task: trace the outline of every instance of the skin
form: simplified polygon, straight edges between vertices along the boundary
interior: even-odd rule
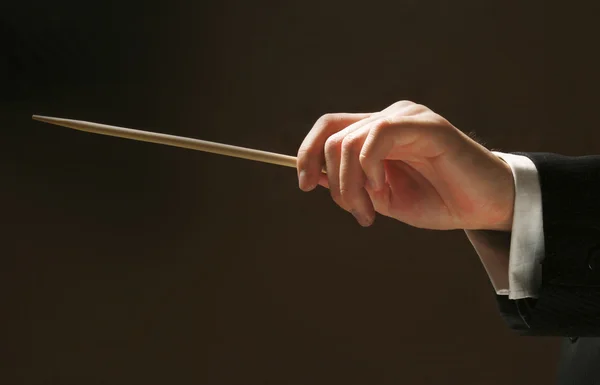
[[[408,101],[400,101],[379,112],[371,113],[343,113],[327,114],[318,119],[299,148],[297,165],[299,186],[303,191],[311,191],[318,185],[328,188],[335,203],[352,214],[362,226],[370,226],[374,221],[377,213],[393,218],[418,228],[441,230],[457,229],[511,231],[515,194],[513,177],[510,167],[498,157],[455,127],[448,121],[425,106]]]

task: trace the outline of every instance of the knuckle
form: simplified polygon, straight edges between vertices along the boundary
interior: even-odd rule
[[[342,151],[353,152],[359,144],[360,138],[355,135],[348,135],[343,139],[342,144]]]
[[[341,138],[337,135],[332,135],[326,140],[325,145],[325,152],[330,153],[337,150],[340,147],[341,143]]]
[[[360,188],[357,186],[353,187],[349,186],[340,188],[341,199],[347,209],[355,208],[360,206],[361,199],[360,198]]]
[[[412,113],[407,114],[407,111],[402,111],[394,114],[390,116],[390,120],[394,122],[394,125],[399,126],[410,124],[415,122],[415,118]]]
[[[415,103],[411,101],[407,100],[402,100],[393,104],[393,107],[400,108],[405,108],[414,105]]]
[[[371,142],[369,146],[364,146],[361,150],[359,155],[359,159],[360,163],[363,168],[369,164],[371,159],[371,155],[370,153],[374,147],[374,143],[377,143],[382,140],[386,140],[385,135],[391,124],[387,118],[383,118],[373,123],[372,127],[369,131],[367,140]]]
[[[364,149],[359,155],[359,162],[360,166],[365,173],[368,174],[378,162],[372,155],[369,149]]]
[[[345,201],[351,202],[351,192],[346,188],[340,188],[340,194],[341,198]]]
[[[359,162],[362,168],[365,169],[371,163],[373,163],[369,161],[371,160],[370,154],[367,153],[367,151],[361,151],[361,153],[359,155]]]
[[[340,195],[343,200],[347,202],[351,202],[356,194],[355,193],[356,191],[351,186],[347,185],[343,185],[341,186],[340,187]]]
[[[419,104],[413,103],[415,104],[410,105],[406,107],[405,112],[407,114],[411,114],[415,115],[423,113],[429,110],[425,105]]]
[[[327,113],[318,118],[316,122],[315,126],[320,126],[324,127],[329,125],[335,121],[337,116],[337,114],[329,113]]]
[[[374,139],[376,139],[390,126],[390,122],[388,118],[386,117],[382,117],[373,123],[372,127],[369,131],[369,135]]]
[[[309,163],[309,161],[313,156],[315,152],[313,151],[308,147],[300,147],[297,154],[297,166],[300,170],[301,169],[308,167]]]
[[[311,150],[310,147],[306,146],[302,146],[298,149],[297,156],[299,158],[303,158],[310,155],[311,154]]]

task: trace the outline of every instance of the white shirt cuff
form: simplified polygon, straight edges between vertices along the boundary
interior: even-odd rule
[[[465,230],[466,234],[479,256],[497,293],[501,295],[508,295],[510,299],[535,298],[541,282],[541,262],[544,255],[544,242],[542,204],[541,192],[537,170],[533,162],[525,156],[496,152],[492,152],[497,156],[505,161],[510,167],[513,173],[515,188],[515,199],[513,221],[511,233],[507,233],[478,230]]]

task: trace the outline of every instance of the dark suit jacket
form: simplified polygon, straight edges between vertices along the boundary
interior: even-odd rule
[[[511,328],[520,334],[530,336],[565,336],[558,373],[558,385],[600,385],[600,156],[589,156],[571,157],[547,153],[516,153],[530,158],[537,167],[541,184],[545,253],[542,265],[542,282],[538,298],[512,301],[505,296],[497,296],[500,312]]]

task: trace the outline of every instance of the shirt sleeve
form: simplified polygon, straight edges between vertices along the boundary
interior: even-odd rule
[[[492,152],[509,165],[513,173],[515,188],[515,199],[512,229],[510,233],[504,232],[481,230],[465,230],[466,235],[478,254],[495,290],[498,295],[508,295],[510,299],[536,298],[541,281],[541,263],[544,253],[544,240],[541,191],[537,169],[532,161],[525,156],[496,152]]]

